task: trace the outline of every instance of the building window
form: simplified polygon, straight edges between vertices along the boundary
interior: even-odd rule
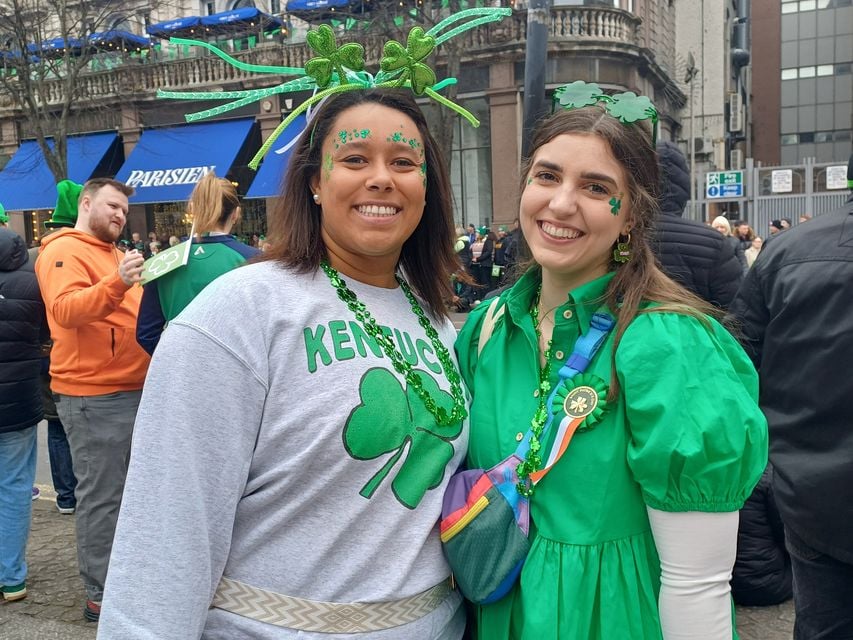
[[[833,138],[833,132],[816,132],[814,138],[815,142],[819,143],[826,142],[832,142]]]
[[[205,7],[206,15],[212,15],[216,13],[216,9],[215,2],[206,2]]]
[[[801,143],[811,143],[815,142],[815,136],[814,132],[803,132],[799,134]]]
[[[781,13],[785,14],[797,12],[797,7],[796,3],[787,3],[782,5],[781,9]]]
[[[816,0],[800,0],[799,5],[799,11],[807,11],[816,9]]]
[[[833,74],[833,64],[827,65],[817,65],[817,76],[829,76]]]
[[[281,5],[280,0],[271,0],[270,5],[270,10],[272,14],[276,15],[281,13]]]
[[[796,79],[799,71],[795,68],[790,68],[788,69],[781,69],[781,80],[787,80]]]
[[[814,66],[799,67],[799,78],[810,78],[815,76],[816,70]]]

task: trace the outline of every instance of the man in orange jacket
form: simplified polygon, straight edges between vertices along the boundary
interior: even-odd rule
[[[137,251],[120,252],[115,245],[125,225],[131,188],[112,179],[96,178],[84,184],[78,203],[78,217],[75,227],[63,229],[44,238],[36,269],[53,341],[50,366],[51,388],[58,396],[57,411],[67,434],[76,478],[78,563],[88,599],[83,615],[90,620],[98,620],[112,542],[128,463],[133,425],[150,356],[135,341],[135,326],[143,289],[136,285],[140,280],[144,257]]]

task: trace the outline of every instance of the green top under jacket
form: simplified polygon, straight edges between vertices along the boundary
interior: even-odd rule
[[[656,639],[661,637],[658,609],[660,566],[645,507],[666,511],[738,511],[758,480],[767,462],[767,425],[757,403],[758,381],[756,371],[734,338],[712,318],[705,324],[688,315],[651,310],[637,316],[624,334],[615,359],[620,389],[619,397],[593,416],[591,428],[576,433],[563,457],[537,486],[531,501],[531,549],[518,584],[505,598],[477,610],[478,637],[484,640],[583,640]],[[537,340],[529,311],[540,280],[540,270],[533,269],[499,297],[504,312],[478,358],[478,343],[488,302],[471,313],[455,344],[462,374],[472,396],[468,468],[489,468],[513,453],[537,408],[539,375]],[[555,311],[550,384],[558,382],[558,371],[600,305],[612,272],[572,291],[566,302]],[[614,328],[587,369],[582,384],[609,388]],[[552,442],[544,439],[542,458],[546,461]]]

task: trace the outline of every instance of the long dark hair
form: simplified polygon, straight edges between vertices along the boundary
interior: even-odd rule
[[[396,110],[409,117],[416,125],[423,140],[427,174],[426,202],[423,215],[417,227],[403,245],[398,265],[405,271],[406,278],[414,291],[423,301],[433,317],[438,318],[447,315],[446,302],[451,296],[450,275],[458,269],[458,261],[453,250],[454,229],[452,215],[452,194],[446,165],[429,130],[423,114],[408,90],[374,89],[365,91],[349,91],[330,98],[321,108],[297,142],[292,153],[282,193],[271,215],[269,240],[271,244],[263,259],[276,261],[301,273],[309,273],[318,270],[320,261],[326,257],[326,248],[321,237],[321,208],[312,200],[311,179],[320,172],[322,145],[339,115],[347,109],[366,103],[374,103]]]
[[[594,135],[604,140],[618,163],[622,166],[627,179],[630,196],[631,225],[630,238],[631,259],[625,263],[611,262],[610,269],[616,272],[606,291],[605,301],[617,320],[612,359],[613,363],[609,397],[616,397],[619,387],[616,375],[615,354],[624,331],[640,311],[640,305],[645,302],[660,303],[649,312],[666,311],[688,314],[706,322],[706,315],[720,318],[720,311],[666,276],[659,267],[649,241],[653,223],[659,213],[658,200],[660,193],[659,164],[650,133],[642,123],[626,125],[609,115],[601,105],[596,105],[568,111],[561,110],[541,121],[534,132],[529,157],[523,161],[521,176],[522,193],[537,150],[558,136],[565,134]],[[528,269],[534,264],[529,247],[522,235],[519,252],[526,258]]]

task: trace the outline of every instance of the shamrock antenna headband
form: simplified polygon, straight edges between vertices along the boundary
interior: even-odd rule
[[[632,92],[628,92],[609,95],[604,94],[601,88],[596,83],[586,83],[582,81],[576,81],[556,89],[553,96],[554,106],[569,110],[590,106],[602,103],[607,113],[624,124],[629,124],[643,120],[650,119],[652,124],[652,146],[656,143],[658,112],[647,96],[639,96]]]
[[[379,71],[375,75],[365,71],[364,47],[356,42],[337,45],[333,30],[327,24],[308,31],[307,44],[317,55],[306,62],[304,68],[249,64],[235,59],[210,43],[172,37],[171,43],[205,48],[235,67],[244,71],[294,76],[298,77],[270,88],[219,92],[188,92],[158,91],[158,97],[187,100],[206,99],[228,99],[230,103],[184,116],[190,122],[215,116],[273,95],[314,89],[315,94],[291,112],[265,141],[248,165],[255,170],[263,157],[288,125],[311,106],[336,93],[380,87],[408,87],[418,96],[425,95],[458,113],[476,127],[480,125],[476,117],[461,106],[438,93],[441,89],[457,82],[456,78],[446,78],[438,83],[434,71],[424,61],[436,47],[459,34],[486,23],[498,21],[511,14],[511,8],[468,8],[445,18],[426,32],[418,25],[410,30],[405,46],[393,39],[385,43]]]

